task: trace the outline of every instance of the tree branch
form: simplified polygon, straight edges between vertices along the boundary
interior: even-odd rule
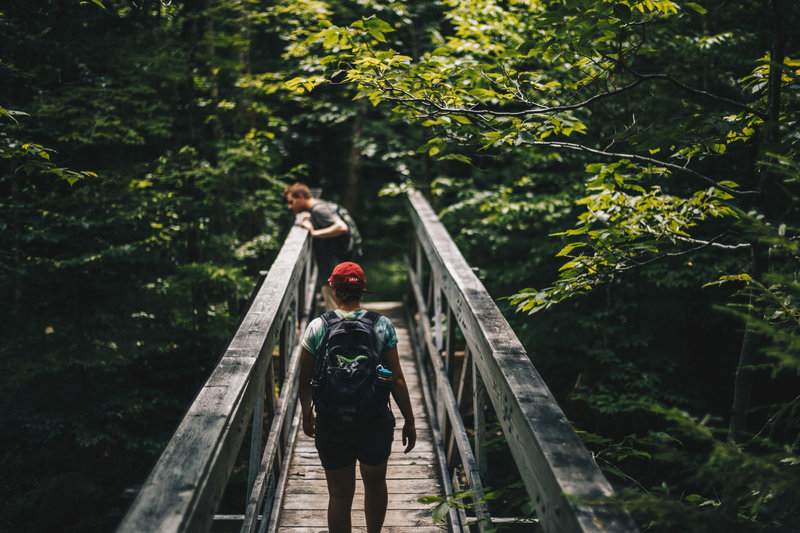
[[[519,102],[527,106],[537,108],[517,111],[510,111],[494,110],[486,108],[478,108],[454,107],[438,104],[430,100],[417,97],[404,90],[395,88],[388,79],[382,76],[386,86],[375,84],[374,87],[389,94],[384,98],[391,102],[418,103],[434,109],[434,114],[490,115],[500,117],[521,117],[533,115],[544,115],[580,109],[600,100],[618,95],[628,91],[641,84],[645,80],[638,80],[624,87],[611,91],[598,94],[578,103],[569,105],[547,107],[520,97]],[[391,96],[392,92],[400,96]]]
[[[498,116],[522,116],[534,114],[543,114],[578,109],[600,99],[611,97],[630,90],[650,78],[642,77],[636,81],[617,90],[599,94],[578,104],[547,108],[543,108],[537,111],[526,110],[517,112],[503,112],[484,109],[451,107],[438,103],[426,98],[420,98],[405,90],[396,88],[386,77],[381,74],[380,79],[384,84],[376,83],[372,85],[386,94],[385,99],[415,109],[414,103],[424,106],[433,117],[442,114],[478,115],[485,122],[485,115]],[[591,148],[580,144],[557,141],[543,141],[530,140],[522,142],[527,144],[569,149],[606,157],[631,160],[663,167],[679,172],[685,173],[705,181],[715,188],[736,197],[755,196],[759,195],[758,191],[740,191],[720,184],[708,176],[690,168],[641,155],[621,153]],[[651,75],[652,79],[664,79],[673,80],[673,78],[663,75]],[[722,99],[740,107],[744,104]],[[691,89],[698,93],[711,94]],[[756,112],[745,106],[749,111]],[[400,96],[391,96],[395,94]]]
[[[742,197],[759,195],[758,191],[741,191],[719,184],[711,178],[690,168],[663,161],[643,155],[604,151],[579,144],[560,141],[549,141],[523,140],[522,142],[527,144],[567,149],[615,159],[629,159],[631,160],[663,167],[679,172],[685,173],[705,181],[715,188],[732,195]]]
[[[621,63],[617,59],[602,53],[602,57],[612,62],[635,77],[640,82],[652,80],[659,80],[666,81],[683,90],[693,95],[737,108],[752,114],[766,121],[769,115],[745,104],[699,89],[689,86],[676,78],[667,74],[642,74]]]

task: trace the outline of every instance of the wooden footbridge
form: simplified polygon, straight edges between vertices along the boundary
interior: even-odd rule
[[[420,192],[408,193],[411,244],[407,259],[409,291],[405,301],[364,304],[390,317],[398,332],[401,362],[412,392],[418,431],[417,448],[403,455],[398,429],[388,469],[389,502],[384,531],[396,533],[423,533],[443,531],[483,531],[514,522],[518,530],[554,533],[639,531],[629,514],[603,501],[613,490],[574,431],[503,316],[459,251]],[[293,226],[274,264],[256,288],[249,307],[223,356],[196,398],[118,528],[118,533],[182,532],[305,533],[326,531],[327,488],[312,441],[299,428],[300,413],[297,399],[300,338],[314,312],[316,273],[307,230]],[[465,490],[482,494],[487,471],[484,414],[488,405],[494,410],[537,517],[520,523],[513,517],[493,517],[486,503],[477,498],[467,509],[453,507],[440,523],[433,523],[429,507],[418,502],[423,495],[445,496]],[[246,495],[238,513],[221,514],[220,503],[241,464],[247,465]],[[364,531],[363,490],[358,482],[353,510],[353,530]]]

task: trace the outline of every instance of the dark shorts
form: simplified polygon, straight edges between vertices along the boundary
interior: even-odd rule
[[[349,428],[345,429],[327,421],[322,417],[317,417],[315,429],[315,444],[324,469],[329,470],[341,468],[355,464],[356,460],[365,465],[379,465],[385,463],[390,456],[395,424],[395,418],[388,408],[384,414],[379,416],[373,421],[361,427],[353,429]]]

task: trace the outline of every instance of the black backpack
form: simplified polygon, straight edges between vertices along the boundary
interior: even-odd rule
[[[342,220],[348,227],[348,231],[347,235],[342,236],[342,247],[341,258],[347,260],[356,259],[362,255],[362,239],[357,226],[349,211],[344,207],[337,204],[333,204],[334,210]]]
[[[315,371],[311,381],[313,402],[318,415],[344,427],[359,426],[371,420],[387,408],[391,386],[377,381],[377,367],[381,362],[374,327],[380,315],[370,310],[355,320],[343,320],[332,310],[320,316],[328,326],[316,355]]]

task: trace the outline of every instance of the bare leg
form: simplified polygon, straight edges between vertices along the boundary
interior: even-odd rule
[[[329,533],[351,533],[351,510],[355,487],[355,464],[349,466],[333,470],[325,470],[326,477],[329,494],[328,515],[327,513]]]
[[[365,511],[367,530],[368,533],[379,533],[382,527],[385,517],[388,500],[386,481],[387,462],[381,465],[360,465],[361,476],[364,483],[365,493]]]

